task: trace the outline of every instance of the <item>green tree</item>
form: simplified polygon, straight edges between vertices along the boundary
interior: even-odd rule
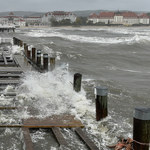
[[[50,20],[51,26],[58,26],[59,22],[58,21],[57,22],[55,18],[51,18]]]

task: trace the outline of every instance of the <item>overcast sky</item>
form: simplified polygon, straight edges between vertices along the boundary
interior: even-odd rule
[[[0,12],[7,11],[32,11],[45,12],[59,10],[69,11],[80,10],[95,10],[99,9],[112,10],[124,10],[143,11],[150,11],[150,0],[0,0],[1,1],[0,6]]]

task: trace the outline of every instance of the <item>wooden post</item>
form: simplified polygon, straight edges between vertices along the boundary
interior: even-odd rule
[[[50,57],[50,70],[53,71],[55,67],[55,57]]]
[[[43,69],[47,71],[48,71],[48,54],[43,54]]]
[[[31,52],[28,47],[28,44],[26,47],[27,54],[27,58],[30,58]]]
[[[133,140],[135,140],[133,144],[133,146],[134,150],[149,150],[150,148],[150,108],[135,108],[134,118],[133,123]]]
[[[23,41],[20,40],[20,47],[24,46],[23,45]]]
[[[19,45],[19,40],[20,39],[16,38],[17,44],[18,47]]]
[[[76,92],[80,92],[81,90],[81,85],[82,75],[80,73],[76,73],[75,75],[74,73],[74,82],[73,87]]]
[[[32,62],[35,62],[35,56],[36,48],[32,48]]]
[[[107,117],[108,113],[107,104],[107,97],[108,91],[107,87],[96,87],[95,93],[96,97],[96,121],[98,121],[106,117]]]
[[[41,50],[37,50],[37,61],[36,62],[37,66],[39,66],[40,68],[41,64]]]
[[[24,45],[24,54],[27,55],[26,50],[26,48],[27,44],[25,42]]]
[[[13,37],[13,44],[16,45],[16,39],[17,38]]]

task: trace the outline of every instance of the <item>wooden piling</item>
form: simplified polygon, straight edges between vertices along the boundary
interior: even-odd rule
[[[53,71],[55,67],[55,57],[50,57],[50,70]]]
[[[13,37],[13,44],[16,45],[16,39],[17,38]]]
[[[35,62],[35,58],[36,48],[32,48],[32,62]]]
[[[96,87],[96,92],[95,90],[96,94],[95,92],[96,98],[96,121],[98,121],[106,117],[107,117],[108,113],[107,104],[107,99],[108,89],[105,87]]]
[[[28,44],[24,43],[24,54],[27,55],[26,47],[27,45]]]
[[[48,54],[43,54],[43,69],[46,71],[48,71]]]
[[[135,110],[133,122],[133,141],[134,139],[133,145],[133,149],[136,150],[149,150],[150,148],[150,108],[135,108]]]
[[[31,59],[30,58],[31,52],[28,47],[28,44],[26,47],[27,54],[27,58]]]
[[[20,47],[24,46],[23,45],[23,41],[20,40]]]
[[[80,73],[76,73],[75,75],[74,73],[74,82],[73,87],[76,92],[80,92],[81,90],[81,85],[82,75]]]
[[[37,50],[37,59],[36,63],[39,68],[41,65],[41,50]]]

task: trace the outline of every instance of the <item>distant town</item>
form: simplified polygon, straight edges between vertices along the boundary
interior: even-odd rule
[[[99,13],[98,14],[94,13],[91,14],[87,17],[78,16],[72,12],[58,11],[54,11],[52,12],[48,12],[41,16],[29,16],[24,17],[16,15],[12,12],[5,16],[0,16],[0,24],[1,26],[8,25],[15,25],[16,27],[35,26],[63,26],[70,25],[74,26],[91,25],[98,25],[96,26],[104,25],[108,25],[115,26],[113,25],[135,26],[144,26],[142,25],[149,26],[150,24],[150,16],[146,13],[142,13],[138,14],[134,12],[128,11],[121,12],[119,11],[114,12],[106,11],[102,11]]]

